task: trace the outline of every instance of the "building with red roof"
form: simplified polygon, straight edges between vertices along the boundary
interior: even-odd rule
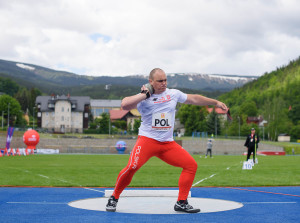
[[[134,109],[130,110],[109,110],[109,113],[111,122],[118,120],[122,120],[127,122],[127,127],[130,126],[131,126],[131,130],[133,130],[134,121],[137,119],[140,119],[140,113],[136,110],[138,109]]]

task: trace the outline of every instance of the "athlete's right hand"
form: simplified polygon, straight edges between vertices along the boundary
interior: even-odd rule
[[[153,86],[149,83],[148,83],[144,85],[152,96],[153,92],[154,94],[154,90]]]
[[[151,83],[146,83],[148,84],[143,85],[141,89],[141,93],[146,94],[147,97],[145,98],[149,98],[154,92],[154,90],[152,86],[152,85],[149,84]]]

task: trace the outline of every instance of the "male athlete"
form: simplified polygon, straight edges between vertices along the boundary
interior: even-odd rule
[[[141,115],[142,122],[139,129],[138,138],[130,156],[127,166],[119,173],[113,193],[106,206],[106,210],[112,212],[116,211],[117,203],[121,193],[130,183],[134,174],[140,168],[152,157],[155,156],[167,163],[173,166],[183,168],[182,172],[179,179],[179,192],[178,199],[174,207],[175,211],[194,213],[200,212],[200,209],[196,209],[188,204],[187,198],[197,170],[197,163],[190,154],[174,141],[173,136],[173,132],[175,117],[175,109],[177,103],[193,104],[202,106],[213,105],[228,111],[227,106],[222,102],[199,95],[187,94],[175,89],[167,89],[167,78],[165,72],[159,68],[154,68],[149,75],[149,84],[143,85],[139,94],[127,97],[122,100],[121,107],[125,110],[129,110],[137,108]]]

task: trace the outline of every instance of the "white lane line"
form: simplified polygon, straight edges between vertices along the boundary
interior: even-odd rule
[[[66,183],[71,183],[67,181],[62,179],[54,178],[53,179]],[[79,186],[81,186],[80,184]]]
[[[194,186],[204,181],[205,180],[209,179],[210,178],[211,178],[217,174],[214,174],[209,177],[203,179],[199,181],[192,185],[193,186]],[[226,168],[226,170],[228,170],[232,167],[239,165],[238,163],[237,165],[231,166]],[[240,163],[242,163],[241,161]]]
[[[205,180],[206,180],[215,176],[217,174],[214,174],[206,178],[202,179],[191,186],[194,186],[204,181]]]
[[[298,202],[242,202],[240,203],[247,204],[294,204]]]
[[[103,191],[101,191],[89,188],[84,187],[83,189],[85,189],[98,192],[105,194],[105,192]]]
[[[82,187],[85,189],[98,192],[105,194],[105,192],[103,191],[101,191],[89,188],[84,187],[82,185],[75,183],[70,182],[65,180],[56,178],[52,178],[52,179],[60,181],[66,183],[76,185],[80,187]],[[10,167],[13,169],[15,169],[23,171],[28,173],[32,173],[33,172],[23,169],[16,168]],[[35,174],[37,175],[44,178],[50,179],[50,177],[40,174]]]
[[[42,176],[41,177],[49,179],[49,177],[41,174],[38,174],[38,176]]]
[[[241,160],[238,164],[227,167],[226,170],[228,170],[233,167],[235,167],[243,163]]]
[[[52,204],[50,205],[54,204],[52,205],[56,204],[54,205],[59,204],[64,204],[64,205],[68,203],[51,202],[7,202],[5,203],[12,204],[40,204],[47,205]]]

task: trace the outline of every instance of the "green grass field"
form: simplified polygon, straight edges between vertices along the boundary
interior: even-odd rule
[[[129,156],[127,155],[29,155],[31,156],[0,157],[0,166],[1,170],[0,179],[0,185],[21,186],[44,186],[79,187],[83,186],[88,187],[113,187],[115,183],[119,171],[126,166]],[[195,187],[213,186],[300,186],[300,156],[258,156],[259,162],[252,170],[242,170],[242,166],[245,156],[214,156],[213,159],[196,156],[194,157],[198,164],[198,170],[194,181]],[[181,169],[168,165],[156,158],[152,158],[135,175],[131,183],[130,187],[177,187]],[[208,179],[199,182],[207,177]]]

